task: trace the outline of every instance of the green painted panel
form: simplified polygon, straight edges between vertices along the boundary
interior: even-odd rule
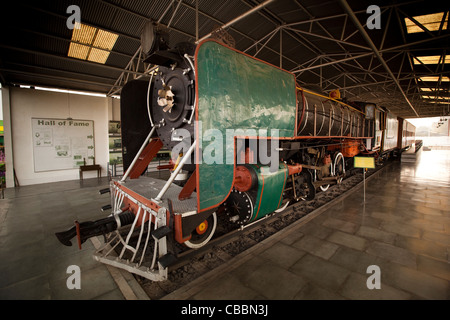
[[[267,135],[271,137],[272,129],[278,129],[278,137],[294,137],[296,114],[296,99],[295,78],[292,74],[224,46],[214,41],[207,41],[202,43],[197,50],[196,63],[198,99],[198,119],[200,123],[198,141],[203,154],[203,162],[198,165],[199,181],[198,189],[199,211],[215,206],[224,201],[232,188],[234,164],[234,139],[226,136],[231,130],[242,129],[248,135],[253,132],[259,133],[260,129],[267,130]],[[222,133],[222,138],[217,139],[218,133]],[[209,156],[205,164],[205,155]]]
[[[252,166],[258,177],[258,186],[257,197],[254,206],[254,212],[251,221],[254,221],[278,209],[282,201],[282,195],[284,190],[288,172],[287,166],[283,163],[280,163],[279,170],[275,172],[270,172],[270,168],[266,166],[261,167],[257,165]]]

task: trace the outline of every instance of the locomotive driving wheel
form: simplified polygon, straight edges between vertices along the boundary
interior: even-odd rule
[[[193,249],[197,249],[202,247],[209,242],[212,237],[213,236],[217,226],[217,217],[215,212],[196,227],[194,231],[192,232],[190,240],[183,242],[186,246]]]
[[[333,170],[334,176],[338,176],[339,177],[337,181],[338,185],[339,184],[342,182],[343,178],[345,175],[345,159],[342,153],[339,152],[334,155]]]

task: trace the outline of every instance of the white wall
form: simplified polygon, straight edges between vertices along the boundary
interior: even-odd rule
[[[94,121],[95,156],[96,163],[102,166],[102,176],[106,175],[107,162],[109,158],[108,137],[108,123],[111,118],[120,115],[120,103],[111,98],[88,96],[64,93],[33,90],[32,89],[10,88],[10,100],[12,131],[14,166],[16,175],[21,186],[42,183],[79,179],[79,170],[75,169],[44,172],[34,172],[33,146],[32,141],[31,118],[59,118],[64,119],[69,118]],[[83,173],[84,178],[96,177],[96,170]],[[119,105],[119,111],[116,110]]]

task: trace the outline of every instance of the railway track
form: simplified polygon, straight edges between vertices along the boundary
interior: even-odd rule
[[[297,202],[289,206],[282,212],[269,215],[243,229],[224,229],[218,228],[221,224],[219,219],[215,237],[205,246],[196,250],[187,249],[183,246],[174,247],[178,252],[178,261],[169,268],[169,280],[158,282],[153,282],[140,276],[135,276],[143,289],[151,299],[159,299],[184,286],[209,271],[225,263],[234,257],[285,228],[295,222],[326,206],[331,204],[333,200],[338,200],[344,197],[348,192],[357,187],[363,182],[363,173],[354,173],[339,185],[332,186],[325,192],[319,192],[314,200]],[[386,163],[366,173],[366,179],[385,168],[390,162]]]

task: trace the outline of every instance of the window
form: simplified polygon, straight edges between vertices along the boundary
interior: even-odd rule
[[[71,42],[69,48],[68,56],[73,58],[105,64],[113,47],[117,41],[118,35],[113,33],[90,26],[79,23],[77,23],[73,31]]]
[[[448,12],[439,12],[441,13],[436,13],[418,16],[414,16],[413,19],[415,20],[429,31],[439,31],[442,21],[443,23],[442,30],[446,30],[448,25]],[[426,32],[422,28],[418,26],[415,22],[408,18],[404,18],[408,34],[409,33],[413,33]],[[443,19],[445,14],[445,20]]]

